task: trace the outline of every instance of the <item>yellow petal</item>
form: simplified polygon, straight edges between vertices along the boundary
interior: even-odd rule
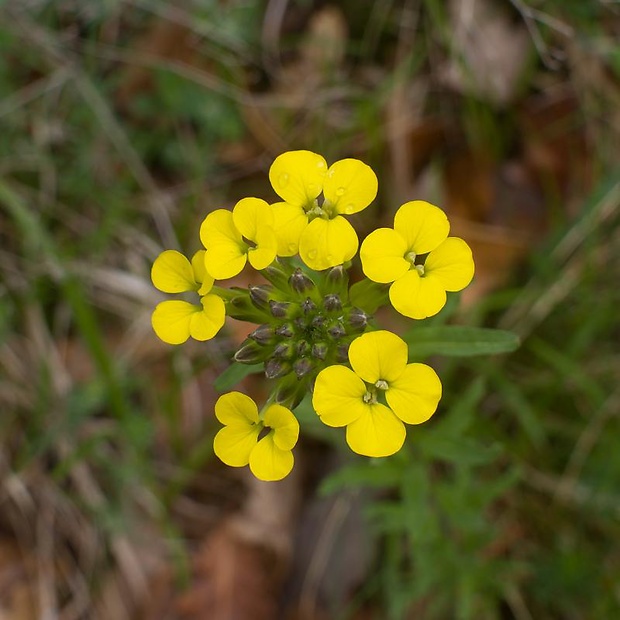
[[[352,214],[360,211],[367,207],[376,197],[378,188],[377,178],[373,170],[367,165],[356,159],[345,159],[334,163],[329,169],[323,183],[323,191],[325,199],[335,206],[337,212],[343,214]]]
[[[360,249],[360,256],[364,274],[371,280],[375,282],[384,283],[392,282],[400,277],[410,269],[411,263],[404,258],[407,251],[407,247],[403,238],[399,233],[392,229],[386,228],[380,228],[369,234],[363,242]]]
[[[214,279],[207,273],[205,266],[205,260],[206,250],[198,250],[193,256],[191,262],[196,282],[200,283],[200,287],[198,290],[198,295],[206,295],[211,289],[214,283]]]
[[[294,458],[291,450],[282,450],[276,446],[272,432],[260,440],[251,452],[249,461],[250,469],[257,478],[264,481],[275,481],[280,480],[287,476],[291,471],[294,465]]]
[[[157,257],[152,267],[151,274],[151,278],[155,287],[161,291],[167,293],[178,293],[196,290],[198,289],[198,284],[194,277],[194,272],[189,261],[184,255],[177,251],[173,250],[166,250]]]
[[[374,384],[379,380],[383,380],[389,383],[397,379],[406,367],[408,359],[408,349],[406,343],[394,333],[384,330],[362,334],[351,343],[348,354],[352,368],[359,377],[368,383]]]
[[[218,280],[223,280],[233,277],[241,272],[247,261],[247,255],[238,245],[232,244],[226,244],[214,245],[206,252],[205,259],[205,266],[208,273],[214,278]]]
[[[406,436],[406,430],[403,424],[390,409],[380,403],[366,406],[364,414],[346,427],[346,440],[351,449],[358,454],[371,457],[383,457],[391,455],[399,451],[403,444]]]
[[[293,413],[287,408],[281,405],[273,404],[265,411],[263,419],[264,425],[273,428],[273,439],[276,446],[282,450],[291,450],[296,445],[299,434],[299,424]]]
[[[411,424],[419,424],[429,419],[436,410],[442,393],[442,388],[440,380],[436,373],[432,368],[424,364],[414,363],[407,365],[405,370],[396,381],[392,382],[385,394],[388,405],[403,422]]]
[[[277,242],[274,230],[269,226],[260,226],[256,233],[256,247],[248,249],[248,259],[253,268],[257,270],[264,269],[272,263],[276,257],[277,251]]]
[[[232,212],[234,225],[243,237],[252,241],[256,241],[259,228],[266,226],[273,228],[274,224],[274,218],[272,210],[268,203],[263,200],[256,198],[248,197],[241,200],[236,204]]]
[[[327,219],[317,218],[310,222],[301,235],[299,246],[299,253],[305,264],[313,270],[320,271],[343,263],[351,259],[356,253],[358,246],[358,240],[357,235],[350,223],[341,216],[337,216],[333,219]]]
[[[438,279],[446,291],[459,291],[466,287],[472,280],[474,273],[474,263],[471,250],[467,243],[458,237],[450,237],[429,254],[424,264],[425,273]]]
[[[227,426],[220,430],[215,436],[213,445],[215,454],[226,464],[233,467],[242,467],[249,463],[251,453],[257,444],[257,440],[260,429],[260,426],[244,426],[237,425],[233,426]]]
[[[405,240],[408,250],[420,254],[425,254],[435,249],[447,238],[450,227],[446,214],[439,208],[425,201],[411,201],[401,206],[395,215],[394,228]]]
[[[363,398],[367,391],[364,382],[349,368],[339,365],[334,365],[324,369],[317,375],[312,401],[314,409],[326,425],[335,427],[346,426],[362,415],[367,405],[363,402]]]
[[[390,286],[389,295],[392,306],[400,313],[410,318],[417,319],[423,319],[436,314],[442,309],[446,302],[446,293],[440,282],[431,276],[420,277],[418,270],[410,270]]]
[[[216,417],[222,424],[229,425],[253,426],[259,424],[259,416],[256,404],[250,397],[242,393],[234,391],[220,396],[215,405],[215,413]]]
[[[269,179],[276,193],[285,201],[292,205],[300,207],[306,207],[311,205],[321,192],[323,187],[323,180],[327,172],[327,165],[323,157],[310,151],[301,150],[286,152],[278,156],[269,169]]]
[[[275,222],[274,227],[278,245],[277,250],[278,256],[293,256],[298,253],[299,243],[300,236],[308,224],[308,219],[302,207],[290,205],[284,202],[280,202],[272,205]]]
[[[180,344],[186,341],[190,335],[190,326],[193,315],[201,311],[200,307],[181,300],[163,301],[157,305],[152,315],[151,320],[153,329],[159,338],[163,341],[170,344]]]
[[[202,243],[207,250],[216,245],[228,245],[233,244],[241,246],[242,242],[241,234],[237,229],[234,223],[232,213],[224,209],[218,209],[207,215],[201,225],[200,232],[200,238]]]
[[[217,334],[224,324],[225,320],[225,305],[223,301],[219,296],[211,294],[202,297],[201,300],[203,311],[195,313],[190,320],[190,334],[193,339],[200,341],[205,341],[211,339]]]

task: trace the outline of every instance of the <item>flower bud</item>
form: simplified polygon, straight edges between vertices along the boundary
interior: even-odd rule
[[[293,370],[298,378],[302,378],[310,373],[314,367],[314,363],[308,357],[304,357],[296,360],[293,364]]]
[[[349,333],[359,333],[364,331],[368,324],[369,315],[362,310],[358,308],[352,308],[347,318],[347,324],[349,328]]]
[[[271,314],[274,318],[283,318],[287,317],[290,311],[293,304],[289,302],[270,300],[269,303],[269,307]]]
[[[295,353],[295,348],[294,344],[289,341],[287,342],[282,342],[276,345],[273,350],[273,356],[277,358],[284,359],[291,359]]]
[[[294,333],[294,329],[292,323],[284,323],[276,328],[275,333],[279,336],[287,338],[293,337]]]
[[[342,308],[342,303],[339,295],[334,293],[330,293],[324,297],[323,302],[323,306],[327,312],[339,312]]]
[[[250,364],[258,363],[264,361],[270,353],[270,351],[253,340],[247,338],[236,352],[233,357],[234,360],[241,363]]]
[[[348,362],[348,355],[349,343],[345,344],[342,344],[337,347],[336,354],[336,360],[339,362]]]
[[[260,286],[253,285],[249,285],[248,289],[251,301],[257,308],[262,309],[266,309],[269,303],[271,294],[273,290],[271,286],[264,285]]]
[[[285,360],[281,360],[271,357],[265,364],[265,375],[267,379],[273,379],[287,375],[291,370],[291,363]]]
[[[308,297],[301,303],[301,307],[304,314],[308,315],[315,311],[317,308],[316,304]]]
[[[323,327],[327,320],[325,316],[318,314],[320,315],[318,315],[312,319],[311,324],[314,328],[318,329]]]
[[[329,349],[328,345],[324,342],[320,342],[312,345],[312,356],[316,358],[321,360],[325,360],[327,356]]]
[[[293,410],[303,399],[307,391],[307,382],[299,379],[296,375],[292,374],[282,378],[278,382],[274,390],[274,401]]]
[[[348,284],[348,273],[343,265],[337,265],[329,270],[326,275],[323,288],[325,293],[335,293],[345,297]]]
[[[346,331],[344,327],[340,321],[336,321],[327,329],[327,333],[334,339],[339,339],[346,335]]]
[[[259,344],[264,346],[265,345],[271,344],[275,341],[275,336],[277,333],[271,325],[260,325],[257,329],[247,336]]]
[[[312,290],[315,286],[314,282],[298,267],[289,278],[289,284],[292,289],[297,293],[302,294]]]
[[[231,299],[226,306],[226,315],[232,318],[253,323],[262,324],[269,322],[271,317],[269,313],[263,310],[258,309],[252,302],[246,290]]]
[[[297,356],[302,357],[308,355],[311,349],[310,344],[305,340],[301,340],[297,342],[295,350]]]
[[[291,273],[291,268],[283,264],[280,260],[276,259],[273,263],[261,271],[261,273],[275,288],[285,291],[288,287],[288,280]]]

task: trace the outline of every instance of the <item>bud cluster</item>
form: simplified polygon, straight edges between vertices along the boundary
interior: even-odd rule
[[[238,290],[238,294],[230,300],[229,314],[237,319],[260,323],[241,345],[234,357],[235,361],[249,364],[264,363],[266,378],[278,380],[274,393],[275,402],[294,408],[301,400],[320,370],[334,364],[346,363],[349,346],[352,340],[365,331],[370,317],[365,312],[349,303],[347,271],[340,265],[320,274],[305,267],[297,267],[280,258],[263,272],[270,284],[256,286],[250,285],[247,290]]]

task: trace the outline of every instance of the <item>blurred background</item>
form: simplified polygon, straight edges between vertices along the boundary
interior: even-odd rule
[[[0,611],[1,620],[161,620],[606,619],[620,617],[620,285],[620,5],[615,0],[193,0],[3,0],[0,7]],[[276,200],[266,175],[275,155],[299,147],[322,153],[329,162],[352,155],[370,164],[380,177],[377,201],[354,220],[361,239],[376,226],[388,225],[404,201],[423,198],[447,210],[455,233],[472,245],[477,268],[475,282],[436,321],[508,329],[520,336],[522,347],[506,356],[432,357],[445,389],[439,411],[425,427],[410,429],[407,447],[394,458],[372,461],[351,454],[339,433],[304,417],[294,473],[281,483],[259,483],[246,471],[226,468],[213,457],[215,382],[249,328],[231,321],[214,341],[172,347],[157,340],[150,327],[150,312],[161,298],[150,282],[150,265],[162,249],[198,250],[198,227],[206,214],[249,195]],[[254,375],[240,387],[258,399],[267,394],[265,383]]]

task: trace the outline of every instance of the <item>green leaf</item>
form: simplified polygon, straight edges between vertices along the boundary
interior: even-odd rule
[[[246,377],[251,374],[257,373],[263,371],[263,364],[244,364],[233,362],[229,367],[220,374],[214,382],[214,388],[219,392],[224,392],[229,390]]]
[[[518,336],[512,332],[494,329],[458,326],[438,326],[434,327],[415,327],[403,336],[409,347],[409,355],[411,359],[420,359],[436,354],[458,357],[507,353],[516,350],[520,344]]]

